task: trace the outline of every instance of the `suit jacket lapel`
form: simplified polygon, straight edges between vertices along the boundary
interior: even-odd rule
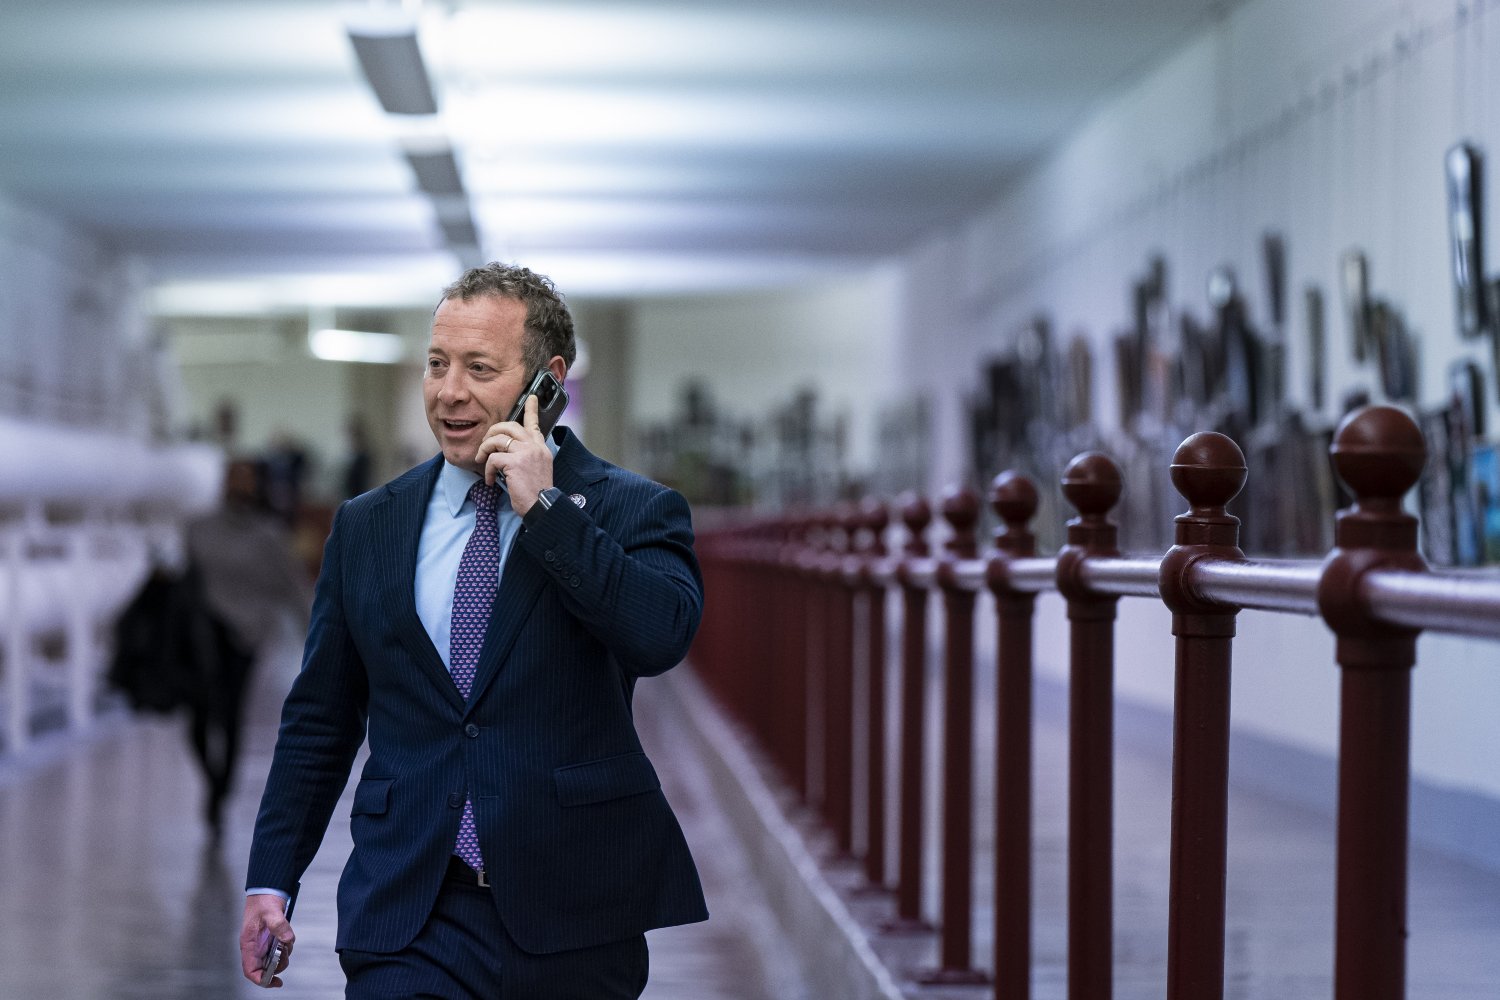
[[[513,544],[505,563],[500,586],[484,639],[468,704],[471,709],[479,700],[508,654],[546,583],[542,570],[531,557],[521,552],[518,544]]]
[[[506,560],[499,589],[482,648],[469,702],[470,708],[475,705],[506,659],[532,609],[547,583],[545,574],[532,557],[522,552],[518,535]],[[567,495],[577,492],[584,494],[589,486],[604,479],[607,474],[606,467],[594,456],[564,427],[555,432],[560,448],[554,459],[553,477],[555,485]]]
[[[428,503],[442,463],[441,455],[390,484],[385,500],[372,511],[373,533],[378,551],[375,555],[381,571],[378,580],[389,621],[421,672],[436,684],[445,699],[461,712],[464,701],[416,612],[414,587],[418,546]]]

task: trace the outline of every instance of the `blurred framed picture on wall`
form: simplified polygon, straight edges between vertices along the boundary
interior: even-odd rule
[[[1482,561],[1488,564],[1500,563],[1500,447],[1494,443],[1475,446],[1470,463],[1478,527],[1481,535]]]
[[[1429,561],[1440,566],[1452,566],[1458,562],[1456,531],[1456,510],[1451,485],[1448,427],[1448,415],[1445,409],[1420,414],[1419,422],[1428,450],[1426,467],[1419,483],[1419,502],[1424,554]]]

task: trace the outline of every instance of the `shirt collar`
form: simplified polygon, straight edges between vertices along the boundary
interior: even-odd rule
[[[467,500],[469,491],[474,483],[480,481],[480,475],[452,464],[445,461],[439,475],[437,489],[442,492],[445,504],[451,515],[457,518]]]
[[[470,487],[481,478],[478,474],[443,461],[436,488],[442,492],[445,504],[451,515],[457,518],[467,500]],[[555,458],[559,450],[559,446],[550,435],[546,440],[547,446]],[[496,481],[503,492],[507,492],[503,483]]]

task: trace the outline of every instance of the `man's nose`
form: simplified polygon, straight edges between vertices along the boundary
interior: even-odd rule
[[[462,400],[468,396],[467,384],[461,371],[451,369],[444,375],[439,392],[440,398],[445,402],[450,403]]]

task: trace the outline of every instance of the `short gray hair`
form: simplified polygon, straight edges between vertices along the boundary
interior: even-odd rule
[[[485,295],[519,300],[526,306],[525,334],[522,346],[523,362],[530,373],[546,366],[552,357],[561,356],[570,370],[577,354],[573,320],[563,297],[549,278],[519,265],[491,262],[468,270],[444,289],[439,304],[450,299],[465,301]]]

